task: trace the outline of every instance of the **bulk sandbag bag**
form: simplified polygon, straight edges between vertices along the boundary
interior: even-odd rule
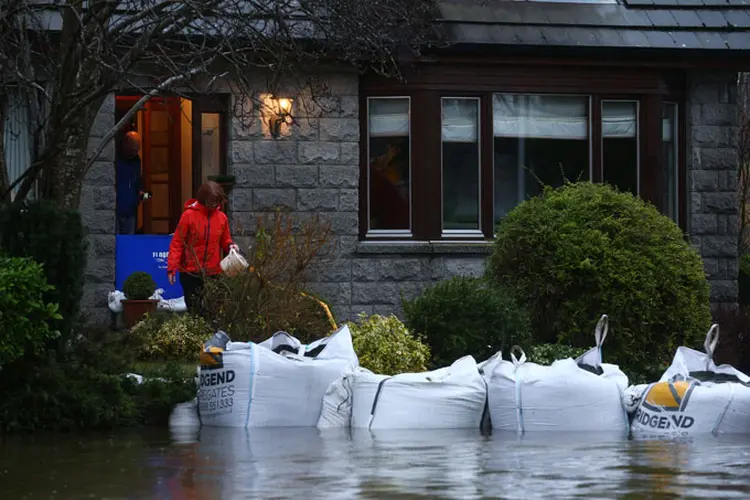
[[[198,410],[202,424],[210,426],[249,427],[315,427],[319,419],[323,397],[328,386],[346,372],[351,372],[359,363],[353,348],[351,334],[346,325],[330,336],[306,345],[285,332],[279,332],[261,344],[230,342],[226,336],[221,340],[207,343],[201,355],[200,386],[198,397]]]
[[[472,356],[464,356],[451,365],[434,371],[419,373],[407,373],[391,376],[379,375],[361,368],[346,374],[331,385],[326,392],[318,428],[347,427],[377,429],[440,429],[479,428],[486,404],[486,385]]]
[[[631,428],[634,435],[642,434],[672,436],[685,436],[714,433],[750,433],[750,377],[727,364],[717,366],[712,359],[719,337],[719,326],[715,324],[710,329],[704,343],[705,354],[686,347],[679,347],[671,364],[657,383],[629,387],[624,396],[624,405],[633,415]]]
[[[608,318],[604,314],[597,325],[595,332],[596,346],[575,360],[570,358],[556,361],[549,366],[526,362],[526,354],[516,345],[511,352],[511,361],[502,360],[500,352],[481,365],[488,387],[488,406],[492,428],[497,430],[532,431],[608,431],[627,432],[628,422],[627,415],[622,406],[622,395],[628,384],[628,377],[615,365],[601,363],[601,347],[606,337],[608,329]]]

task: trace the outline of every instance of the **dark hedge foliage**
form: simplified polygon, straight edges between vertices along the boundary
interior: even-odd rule
[[[80,304],[83,292],[87,250],[87,243],[80,215],[77,211],[60,208],[51,202],[43,201],[35,201],[25,203],[0,206],[0,246],[9,257],[30,257],[43,266],[47,282],[55,288],[45,292],[45,301],[59,305],[58,311],[62,318],[51,323],[52,328],[62,333],[59,339],[60,346],[66,346],[80,318]]]
[[[607,339],[605,361],[619,364],[626,371],[641,371],[645,365],[658,367],[672,358],[675,348],[681,345],[700,347],[710,325],[709,287],[701,258],[687,243],[679,227],[655,208],[630,194],[621,193],[606,184],[568,183],[559,189],[546,188],[543,194],[521,204],[504,218],[498,229],[494,250],[485,272],[490,281],[511,288],[520,302],[529,308],[533,336],[536,343],[560,343],[578,347],[590,347],[595,324],[603,313],[610,317],[610,334]]]

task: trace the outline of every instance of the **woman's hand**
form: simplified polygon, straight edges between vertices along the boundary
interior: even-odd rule
[[[233,250],[237,252],[241,251],[240,250],[239,246],[235,244],[231,244],[230,246],[229,244],[229,250],[230,252]]]
[[[176,281],[176,275],[173,271],[172,273],[168,273],[168,278],[170,285],[174,285]]]

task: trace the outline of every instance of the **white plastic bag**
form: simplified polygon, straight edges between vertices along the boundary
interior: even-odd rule
[[[304,346],[298,340],[282,331],[261,344],[229,342],[225,348],[209,347],[201,353],[200,386],[198,395],[199,411],[203,425],[239,427],[315,427],[318,421],[325,392],[332,382],[358,366],[358,360],[353,348],[351,334],[345,325],[330,336]],[[285,349],[287,341],[298,348],[296,352]]]
[[[526,362],[526,354],[517,346],[511,350],[511,361],[501,360],[500,352],[481,366],[488,384],[488,406],[493,429],[523,431],[604,431],[627,432],[628,420],[622,405],[622,395],[628,384],[628,377],[615,365],[601,363],[601,347],[608,332],[608,319],[605,314],[600,320],[595,331],[596,346],[576,360],[570,358],[556,361],[549,366]]]
[[[719,337],[719,326],[715,324],[710,329],[704,343],[705,354],[686,347],[679,347],[670,366],[656,383],[631,387],[626,393],[624,403],[630,412],[634,414],[631,426],[634,435],[683,436],[713,433],[750,433],[750,377],[729,365],[714,365],[713,356]]]
[[[121,301],[126,298],[124,293],[116,290],[108,293],[108,307],[113,313],[117,313],[122,312],[123,309]]]
[[[249,266],[245,258],[233,247],[226,256],[222,260],[220,264],[222,271],[229,276],[233,276],[247,269]]]
[[[448,367],[429,372],[400,374],[392,376],[378,375],[361,368],[346,374],[329,386],[324,399],[318,429],[350,426],[357,428],[382,429],[445,429],[474,428],[479,429],[486,404],[486,385],[472,356],[465,356]]]
[[[187,311],[187,308],[184,297],[180,297],[172,299],[161,299],[158,305],[158,309],[167,311],[176,312],[183,312]]]

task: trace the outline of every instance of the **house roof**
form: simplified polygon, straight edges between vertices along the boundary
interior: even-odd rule
[[[549,0],[545,1],[525,0],[437,0],[448,39],[458,44],[533,47],[640,49],[710,51],[715,54],[726,54],[750,50],[750,0]]]

